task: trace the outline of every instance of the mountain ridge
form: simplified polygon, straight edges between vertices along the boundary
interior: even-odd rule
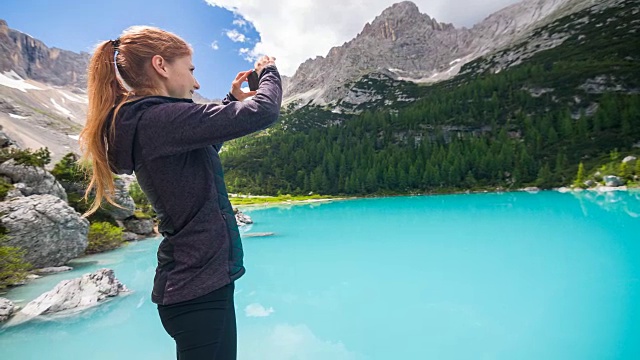
[[[344,84],[357,81],[360,77],[376,72],[394,79],[423,83],[433,83],[448,79],[456,75],[465,64],[520,40],[536,28],[557,18],[599,3],[595,0],[525,0],[493,13],[470,29],[464,28],[457,29],[453,25],[439,22],[426,14],[422,14],[414,3],[407,1],[395,4],[385,10],[370,23],[365,24],[362,31],[351,40],[331,49],[326,56],[319,56],[302,63],[292,77],[286,79],[284,104],[294,103],[296,107],[311,105],[336,107],[338,100],[348,97],[349,90]],[[602,4],[609,6],[620,0],[605,0]],[[332,68],[331,74],[326,74],[325,68]]]

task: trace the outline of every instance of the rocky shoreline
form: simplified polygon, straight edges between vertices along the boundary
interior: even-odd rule
[[[14,305],[12,301],[0,297],[0,322],[6,322],[5,326],[16,326],[40,316],[53,315],[62,316],[75,314],[104,302],[111,298],[129,293],[128,289],[116,278],[112,269],[101,269],[92,273],[88,273],[78,278],[61,281],[51,290],[41,295],[21,308]]]

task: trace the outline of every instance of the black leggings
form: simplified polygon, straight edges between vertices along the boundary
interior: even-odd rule
[[[235,360],[237,351],[237,341],[236,322],[234,304],[234,282],[212,292],[192,300],[169,305],[158,305],[158,310],[162,324],[167,332],[176,341],[177,359],[182,360]]]

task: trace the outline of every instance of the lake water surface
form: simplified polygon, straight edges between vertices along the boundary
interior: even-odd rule
[[[244,237],[246,275],[236,283],[239,360],[445,359],[640,359],[640,193],[632,192],[562,194],[555,192],[541,192],[363,199],[316,204],[246,209],[255,222],[244,233],[274,232],[272,237]],[[73,317],[43,319],[0,330],[0,359],[175,359],[174,341],[164,332],[150,298],[158,238],[134,243],[119,250],[73,261],[74,271],[45,277],[10,292],[6,298],[28,301],[51,289],[56,283],[106,266],[133,292]]]

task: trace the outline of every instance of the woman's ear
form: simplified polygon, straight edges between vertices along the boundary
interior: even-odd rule
[[[158,73],[158,75],[164,78],[168,78],[168,73],[166,67],[166,62],[162,56],[158,55],[154,55],[151,60],[153,69]]]

